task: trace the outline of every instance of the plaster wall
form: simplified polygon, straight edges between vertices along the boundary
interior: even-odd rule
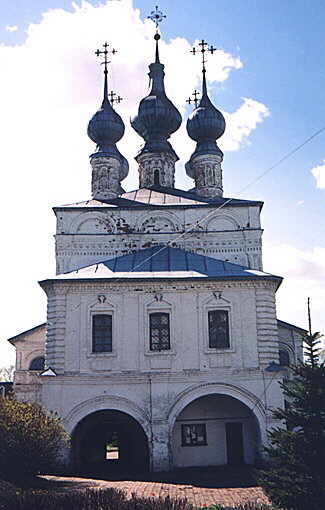
[[[256,311],[256,303],[259,295],[265,296],[274,302],[275,287],[273,282],[174,282],[151,284],[147,282],[84,283],[63,281],[44,285],[48,296],[48,327],[46,343],[46,363],[58,374],[104,374],[108,372],[134,371],[139,372],[198,370],[212,373],[217,369],[254,369],[273,361],[278,361],[278,340],[274,331],[277,327],[275,308],[271,306],[271,312]],[[228,311],[230,327],[230,347],[223,349],[208,348],[208,312],[213,309],[224,309]],[[149,314],[158,311],[168,312],[170,316],[170,350],[157,352],[149,349]],[[113,323],[113,340],[112,353],[92,353],[92,315],[99,313],[111,314]]]
[[[119,208],[115,210],[111,207],[57,209],[56,257],[58,273],[66,272],[140,249],[159,244],[167,244],[204,255],[257,269],[262,269],[262,232],[260,224],[260,209],[256,206],[226,207],[220,210],[215,207],[167,207],[156,209],[133,208],[132,210]]]

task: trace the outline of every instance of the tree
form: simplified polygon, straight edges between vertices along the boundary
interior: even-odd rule
[[[6,479],[19,478],[23,476],[48,471],[58,466],[61,451],[68,446],[68,437],[58,417],[53,414],[49,414],[39,405],[35,403],[20,402],[13,398],[0,397],[0,478]]]
[[[290,367],[293,377],[281,384],[287,404],[285,409],[277,409],[273,411],[274,418],[281,420],[287,428],[276,427],[269,433],[270,445],[266,450],[270,458],[270,468],[262,472],[260,479],[261,484],[273,503],[292,510],[319,510],[323,507],[325,499],[325,364],[319,362],[319,333],[311,334],[311,330],[305,338],[305,359]]]
[[[10,365],[10,366],[1,367],[0,370],[0,381],[3,382],[9,382],[13,381],[14,365]]]

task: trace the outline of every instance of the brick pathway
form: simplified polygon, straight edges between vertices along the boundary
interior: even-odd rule
[[[264,503],[269,503],[261,488],[254,484],[251,474],[247,469],[222,470],[218,468],[214,470],[210,469],[193,472],[154,474],[137,480],[124,478],[106,480],[95,478],[46,476],[45,478],[54,482],[58,491],[77,490],[88,488],[115,488],[125,491],[129,496],[134,493],[140,497],[163,497],[170,496],[171,498],[186,499],[198,508],[218,503],[231,506],[241,503],[251,502]],[[184,479],[187,473],[187,484]]]

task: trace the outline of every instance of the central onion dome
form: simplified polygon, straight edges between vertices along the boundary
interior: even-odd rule
[[[140,153],[153,152],[174,152],[169,142],[167,141],[171,134],[175,132],[180,127],[182,120],[181,114],[166,95],[164,84],[164,65],[159,62],[158,42],[161,36],[158,33],[154,35],[156,42],[156,55],[155,62],[149,65],[149,76],[152,86],[151,90],[148,96],[141,100],[137,114],[131,122],[132,126],[139,135],[145,140],[145,144]]]
[[[202,97],[198,106],[188,118],[186,127],[189,137],[198,143],[195,151],[191,157],[191,159],[195,156],[203,154],[215,154],[222,155],[222,152],[216,144],[216,140],[222,136],[225,130],[226,124],[223,114],[213,105],[208,97],[205,74],[205,69],[203,73]]]

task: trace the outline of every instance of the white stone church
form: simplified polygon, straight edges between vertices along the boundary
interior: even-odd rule
[[[222,168],[223,155],[216,142],[225,131],[225,119],[208,97],[204,62],[201,98],[187,121],[187,132],[197,145],[186,166],[186,172],[194,181],[193,189],[186,191],[174,188],[176,153],[168,140],[181,124],[181,115],[166,94],[164,86],[164,66],[159,59],[159,36],[157,32],[155,61],[149,67],[152,90],[139,104],[138,114],[132,121],[132,126],[145,142],[136,159],[139,170],[139,189],[129,192],[122,190],[121,181],[128,175],[128,163],[115,144],[124,136],[124,124],[107,95],[107,44],[102,53],[105,60],[104,98],[101,107],[88,124],[88,135],[96,143],[96,150],[90,157],[92,172],[92,196],[87,201],[56,207],[56,275],[39,282],[48,299],[47,322],[9,339],[17,353],[14,387],[19,399],[36,401],[59,414],[72,439],[70,462],[77,469],[104,467],[108,469],[167,471],[178,467],[254,463],[259,460],[267,440],[267,430],[275,425],[270,410],[285,405],[279,383],[286,375],[286,366],[302,356],[302,329],[278,320],[276,314],[276,292],[283,279],[263,271],[262,263],[262,231],[260,219],[263,202],[223,197]],[[199,51],[208,51],[203,40]]]

